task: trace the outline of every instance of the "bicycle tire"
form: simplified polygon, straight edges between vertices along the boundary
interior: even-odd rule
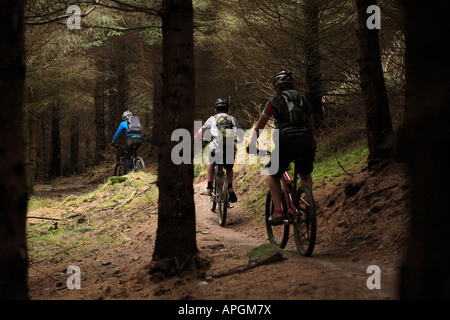
[[[114,170],[114,176],[120,176],[124,175],[124,166],[122,162],[123,161],[121,161],[117,163]]]
[[[217,191],[217,175],[215,172],[214,177],[213,185],[214,185],[213,191],[210,196],[210,210],[213,212],[215,212],[217,203],[216,195]]]
[[[134,172],[145,172],[145,165],[144,160],[140,157],[136,157],[134,160]]]
[[[223,177],[219,179],[219,192],[217,196],[218,202],[218,221],[220,226],[224,227],[226,223],[228,204],[228,189],[227,180],[225,175],[223,175]]]
[[[303,256],[311,256],[315,247],[317,223],[316,212],[316,205],[311,190],[305,186],[300,186],[294,198],[294,206],[298,209],[299,215],[293,225],[295,242],[299,253]],[[306,197],[308,205],[300,201],[300,197]]]
[[[266,197],[265,214],[265,223],[269,241],[273,244],[281,248],[285,247],[288,241],[289,233],[289,224],[278,225],[276,226],[272,225],[269,221],[269,217],[274,213],[274,207],[270,192],[269,190]],[[282,203],[283,215],[284,219],[287,219],[287,207],[286,202],[284,197],[282,197]],[[283,195],[283,189],[282,192]]]

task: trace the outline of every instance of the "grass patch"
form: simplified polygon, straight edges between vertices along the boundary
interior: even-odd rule
[[[156,176],[143,172],[139,173],[132,173],[119,179],[115,177],[109,178],[104,184],[100,185],[93,191],[82,194],[69,196],[64,199],[57,200],[33,197],[29,202],[29,216],[58,218],[58,221],[48,220],[29,219],[27,225],[27,236],[29,252],[31,263],[46,259],[75,260],[84,256],[87,252],[104,248],[114,248],[122,245],[130,239],[125,233],[129,234],[133,230],[142,230],[156,220],[156,215],[149,214],[155,211],[157,206],[158,190],[154,183]]]
[[[351,174],[362,171],[366,165],[366,162],[368,154],[368,150],[367,146],[359,146],[337,153],[325,153],[319,149],[316,155],[316,161],[314,165],[314,170],[312,174],[314,181],[323,183],[332,182],[332,183],[348,176],[347,173]]]

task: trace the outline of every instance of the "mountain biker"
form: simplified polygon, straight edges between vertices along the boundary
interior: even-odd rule
[[[123,132],[126,136],[125,144],[125,148],[124,152],[126,157],[125,162],[124,174],[126,175],[128,173],[130,166],[130,158],[134,151],[140,147],[142,143],[142,133],[138,131],[139,132],[130,132],[129,127],[129,122],[132,116],[133,116],[131,111],[127,110],[122,115],[122,121],[119,126],[112,140],[111,146],[115,145],[115,142]]]
[[[233,188],[233,172],[235,152],[235,141],[239,143],[243,141],[243,134],[240,134],[238,121],[234,117],[228,114],[229,102],[225,99],[217,99],[214,106],[215,115],[210,117],[198,131],[195,136],[195,140],[198,141],[203,138],[208,131],[210,132],[212,140],[209,144],[209,161],[207,167],[207,186],[205,190],[202,194],[209,196],[212,194],[213,187],[214,167],[214,163],[223,163],[228,183],[229,202],[237,202],[237,197]],[[221,130],[223,121],[228,121],[230,131],[232,132],[232,137],[227,137],[228,144],[228,148],[225,140],[222,136],[223,134]],[[228,150],[232,150],[233,154],[233,158],[227,157],[226,151]],[[233,147],[229,147],[231,143]]]
[[[263,129],[272,115],[274,116],[276,127],[279,131],[279,143],[275,147],[273,153],[278,149],[279,155],[279,165],[278,170],[274,175],[269,175],[268,180],[269,188],[273,201],[275,212],[268,218],[272,225],[278,225],[283,223],[281,200],[282,195],[281,191],[280,180],[281,176],[285,172],[292,161],[299,159],[296,164],[300,175],[300,182],[312,190],[312,179],[311,174],[313,170],[313,162],[315,157],[316,143],[314,136],[315,127],[313,113],[308,103],[298,90],[294,90],[294,78],[291,72],[282,71],[274,77],[273,84],[276,90],[277,95],[273,97],[267,102],[264,110],[256,124],[254,133],[251,139],[250,144],[247,150],[256,150],[256,143],[259,136],[259,130]],[[303,105],[302,112],[303,126],[294,127],[291,120],[289,110],[287,98],[299,105]]]

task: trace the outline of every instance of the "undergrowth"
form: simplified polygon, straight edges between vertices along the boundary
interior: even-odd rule
[[[32,196],[29,201],[29,206],[28,216],[42,218],[29,218],[27,225],[27,236],[31,265],[45,259],[55,259],[59,261],[72,260],[90,255],[96,250],[116,247],[130,241],[128,234],[132,228],[144,226],[156,221],[156,211],[158,192],[155,184],[156,176],[148,173],[132,173],[123,177],[112,177],[93,191],[76,195],[68,195],[60,200],[51,200]]]

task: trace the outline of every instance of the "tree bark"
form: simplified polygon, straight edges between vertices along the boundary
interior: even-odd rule
[[[162,78],[160,72],[155,72],[153,87],[153,110],[154,120],[157,119],[161,119],[162,113],[163,111],[161,105]],[[153,121],[152,134],[152,146],[157,147],[158,145],[158,137],[160,133],[160,127],[157,122]]]
[[[369,29],[367,26],[367,20],[370,16],[365,12],[370,5],[377,5],[377,0],[355,0],[358,13],[358,34],[360,46],[360,73],[361,87],[364,98],[364,103],[366,114],[366,127],[369,153],[368,160],[369,169],[378,167],[392,156],[392,147],[389,143],[393,133],[391,118],[381,62],[379,42],[377,29]]]
[[[116,130],[122,119],[122,115],[125,110],[126,112],[126,102],[127,94],[126,90],[127,86],[126,79],[125,49],[123,43],[121,43],[122,39],[119,38],[118,41],[117,67],[117,94],[116,117]],[[116,150],[116,159],[119,160],[122,155],[122,149],[118,148]],[[122,134],[118,141],[119,144],[124,145],[125,140]]]
[[[404,1],[406,17],[406,97],[407,111],[405,115],[405,127],[402,139],[406,144],[406,158],[411,180],[411,204],[410,235],[407,249],[401,269],[399,287],[399,296],[403,299],[450,299],[450,218],[447,201],[450,193],[450,185],[448,179],[450,175],[450,168],[446,154],[446,149],[450,144],[450,77],[449,46],[444,45],[442,36],[450,34],[450,27],[448,16],[450,5],[448,1],[434,1],[426,8],[409,1]]]
[[[79,171],[79,167],[78,163],[79,159],[79,119],[78,115],[74,115],[71,121],[70,146],[70,156],[71,170],[73,173],[77,173]]]
[[[306,25],[306,35],[304,48],[305,52],[306,66],[306,85],[308,90],[306,96],[314,113],[315,126],[319,128],[324,116],[323,111],[320,64],[321,60],[319,47],[320,43],[319,38],[319,9],[317,0],[304,0],[304,13]]]
[[[38,129],[36,108],[32,107],[28,110],[25,122],[25,151],[26,153],[24,158],[25,160],[25,168],[27,179],[28,194],[34,194],[34,183],[36,176],[37,150],[37,141]],[[29,101],[33,101],[32,97]]]
[[[50,177],[56,177],[61,176],[61,150],[60,127],[60,109],[59,102],[55,102],[52,106],[52,134],[51,138],[52,144],[52,153],[50,173]]]
[[[22,132],[24,81],[25,75],[23,35],[23,22],[24,0],[1,0],[0,5],[0,104],[1,108],[0,117],[2,125],[0,127],[0,259],[0,299],[28,299],[27,273],[28,263],[26,237],[27,190],[24,166],[24,148]]]
[[[176,129],[185,128],[192,134],[193,130],[194,95],[195,87],[195,77],[193,39],[193,12],[192,1],[178,0],[164,0],[162,8],[163,52],[163,83],[161,112],[155,112],[158,117],[154,119],[154,124],[159,126],[159,133],[157,141],[158,149],[158,186],[159,190],[158,209],[158,227],[153,260],[176,257],[185,261],[197,253],[195,211],[193,185],[193,164],[187,164],[175,165],[171,158],[171,151],[177,142],[171,141],[172,132]]]
[[[97,77],[94,90],[94,99],[95,115],[96,137],[96,142],[95,146],[96,154],[95,161],[97,165],[104,160],[102,154],[105,149],[106,145],[105,126],[105,105],[104,107],[105,98],[104,94],[105,88],[105,83],[103,75],[102,70],[98,70],[99,74]]]

